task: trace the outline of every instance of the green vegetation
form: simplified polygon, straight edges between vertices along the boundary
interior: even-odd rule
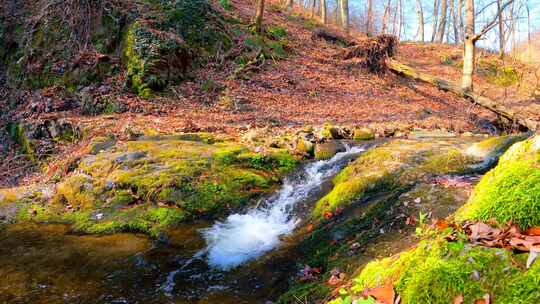
[[[473,219],[487,221],[493,218],[502,224],[512,221],[524,228],[540,225],[540,154],[539,139],[536,137],[514,145],[502,156],[497,167],[486,174],[476,188],[470,200],[456,215],[457,220]]]
[[[371,262],[362,271],[358,277],[354,279],[354,284],[350,291],[353,294],[359,294],[366,288],[378,287],[387,284],[393,284],[401,298],[402,303],[451,303],[459,295],[463,295],[465,303],[470,303],[488,293],[493,297],[495,303],[534,303],[540,301],[540,288],[537,281],[540,276],[540,264],[537,263],[526,271],[524,267],[527,254],[514,254],[507,250],[464,245],[462,242],[450,243],[441,239],[422,241],[416,248],[402,253],[397,256]],[[343,303],[342,300],[336,300],[331,303]]]
[[[482,60],[479,64],[478,70],[479,74],[483,75],[487,78],[490,83],[503,87],[507,87],[511,86],[515,84],[519,81],[519,75],[517,71],[514,67],[510,66],[504,65],[496,61],[490,61],[486,62]]]
[[[56,186],[57,190],[51,202],[38,200],[12,202],[19,206],[19,220],[34,220],[40,222],[61,222],[72,223],[76,230],[89,233],[110,233],[124,231],[134,231],[147,233],[154,236],[168,226],[187,220],[202,217],[215,217],[223,214],[228,210],[242,207],[252,199],[273,190],[283,176],[296,167],[296,160],[286,152],[281,150],[272,150],[266,153],[256,153],[232,142],[215,140],[213,144],[200,141],[209,137],[204,134],[189,134],[180,136],[146,138],[145,140],[128,142],[124,145],[83,159],[79,165],[78,172],[69,176]]]

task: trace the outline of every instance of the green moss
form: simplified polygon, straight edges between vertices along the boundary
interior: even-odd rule
[[[22,125],[18,123],[8,123],[8,132],[13,140],[21,146],[21,151],[29,157],[32,161],[36,161],[36,158],[34,150],[30,141],[27,137],[25,133],[24,129]]]
[[[470,303],[488,293],[493,297],[495,303],[534,303],[540,300],[540,288],[537,283],[540,265],[536,264],[530,270],[523,270],[523,255],[516,255],[506,250],[480,247],[464,246],[456,246],[456,243],[449,243],[443,240],[423,241],[415,248],[393,257],[375,261],[368,264],[354,281],[354,286],[350,289],[353,294],[360,293],[366,288],[370,288],[388,284],[394,285],[403,303],[452,303],[454,298],[459,295],[463,295],[465,303]],[[514,290],[515,286],[519,286],[519,291]],[[523,296],[526,300],[519,298]]]
[[[540,149],[535,146],[539,137],[531,139],[512,146],[501,158],[497,167],[487,173],[476,187],[468,203],[457,212],[456,217],[460,221],[470,219],[487,221],[493,218],[502,224],[511,221],[519,225],[523,228],[540,225]]]
[[[248,148],[229,141],[219,141],[204,134],[186,134],[168,137],[162,136],[146,137],[145,140],[131,141],[82,160],[76,173],[64,179],[58,186],[52,203],[40,207],[39,212],[22,212],[21,220],[51,221],[72,223],[76,230],[89,233],[109,233],[123,231],[135,231],[155,235],[168,226],[187,220],[202,217],[216,217],[224,214],[231,209],[242,207],[251,200],[273,190],[285,173],[291,170],[297,164],[293,157],[281,150],[273,150],[262,153],[251,152]],[[26,210],[33,210],[36,206],[26,206]],[[178,138],[193,139],[189,141]]]

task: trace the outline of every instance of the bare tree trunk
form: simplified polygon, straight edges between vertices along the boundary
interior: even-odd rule
[[[498,19],[499,42],[499,59],[503,59],[505,55],[505,41],[504,24],[504,20],[503,11],[505,10],[501,10],[502,2],[502,0],[497,0],[497,8],[499,12]]]
[[[348,0],[341,0],[341,16],[342,26],[348,33],[349,29],[349,4]]]
[[[439,0],[434,0],[434,4],[433,21],[433,28],[431,42],[434,42],[436,37],[438,25],[438,20],[439,12],[438,14],[439,6]]]
[[[420,0],[416,0],[417,6],[417,13],[419,25],[419,37],[422,42],[424,42],[425,38],[424,15],[423,17],[423,14],[422,1]]]
[[[373,27],[373,0],[368,0],[368,8],[366,22],[366,32],[367,36],[372,36],[373,34],[372,25]]]
[[[442,0],[440,10],[441,14],[438,28],[437,33],[436,41],[442,43],[443,41],[446,28],[447,10],[448,4],[447,0]]]
[[[383,34],[387,34],[389,18],[390,16],[390,10],[391,0],[387,0],[387,3],[384,8],[384,13],[383,15],[381,32]]]
[[[398,7],[399,3],[398,0],[396,0],[396,10],[395,8],[394,13],[392,25],[392,34],[395,36],[397,36],[398,23]]]
[[[341,25],[341,20],[340,16],[341,8],[341,0],[337,0],[336,2],[335,13],[335,21],[336,25]]]
[[[465,0],[465,15],[466,13],[465,22],[465,34],[464,45],[463,66],[462,85],[462,89],[466,91],[472,91],[473,89],[472,75],[473,75],[475,55],[475,19],[474,4],[474,0]]]
[[[398,0],[399,10],[399,25],[398,36],[399,40],[401,39],[402,31],[404,27],[404,16],[403,9],[402,0]]]
[[[327,5],[326,0],[320,0],[321,14],[321,22],[324,24],[328,23],[327,22]]]
[[[526,54],[528,62],[530,62],[532,59],[531,52],[532,54],[532,43],[531,24],[530,9],[529,4],[526,4],[527,20],[527,35],[528,33],[527,40],[527,47]]]
[[[256,6],[255,25],[255,30],[258,32],[262,32],[262,24],[264,12],[265,0],[257,0]]]
[[[293,7],[293,0],[287,0],[287,11],[290,12],[292,11]]]
[[[463,39],[464,35],[464,31],[463,12],[463,0],[458,0],[458,11],[457,11],[459,35],[460,37],[460,41]]]
[[[454,44],[456,44],[460,41],[459,40],[458,22],[457,19],[458,19],[456,15],[455,2],[454,0],[450,0],[450,8],[451,8],[450,12],[452,21],[454,38]]]

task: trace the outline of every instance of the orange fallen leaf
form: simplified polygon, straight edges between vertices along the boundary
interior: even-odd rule
[[[364,292],[364,296],[369,297],[367,296],[371,296],[377,300],[377,303],[386,304],[393,304],[394,302],[395,294],[394,289],[392,284],[388,284],[383,286],[375,288],[370,289],[366,289]]]
[[[477,298],[474,302],[474,304],[489,304],[491,303],[490,299],[490,295],[486,293],[483,297],[484,298],[478,299]]]
[[[524,234],[534,236],[540,236],[540,227],[536,226],[535,227],[531,227],[527,229],[524,233]]]

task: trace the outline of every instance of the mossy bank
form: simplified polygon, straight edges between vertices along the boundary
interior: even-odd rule
[[[91,233],[110,233],[126,231],[141,232],[157,235],[163,228],[185,221],[200,218],[215,218],[242,207],[255,198],[273,191],[278,187],[282,178],[296,166],[297,162],[286,150],[270,149],[263,152],[253,152],[247,147],[228,140],[217,139],[207,134],[185,134],[176,136],[144,137],[136,141],[130,141],[94,155],[84,157],[75,171],[53,187],[22,191],[14,189],[3,190],[0,197],[4,220],[9,221],[30,220],[40,222],[52,222],[71,223],[76,231]]]
[[[538,303],[540,299],[540,263],[534,263],[527,269],[526,264],[528,253],[513,252],[506,249],[488,248],[470,245],[464,235],[449,243],[445,237],[452,230],[436,231],[424,226],[422,236],[423,240],[413,248],[391,257],[374,261],[365,266],[352,281],[352,288],[341,290],[342,295],[330,303],[347,303],[356,298],[367,288],[381,287],[390,284],[400,296],[402,303],[451,303],[457,298],[462,296],[465,303],[471,303],[489,293],[492,303]],[[458,210],[453,217],[459,221],[471,220],[496,221],[500,226],[512,221],[524,228],[536,226],[540,223],[540,204],[539,193],[540,137],[537,136],[515,144],[501,157],[498,165],[484,176],[476,187],[473,194],[465,206]]]

